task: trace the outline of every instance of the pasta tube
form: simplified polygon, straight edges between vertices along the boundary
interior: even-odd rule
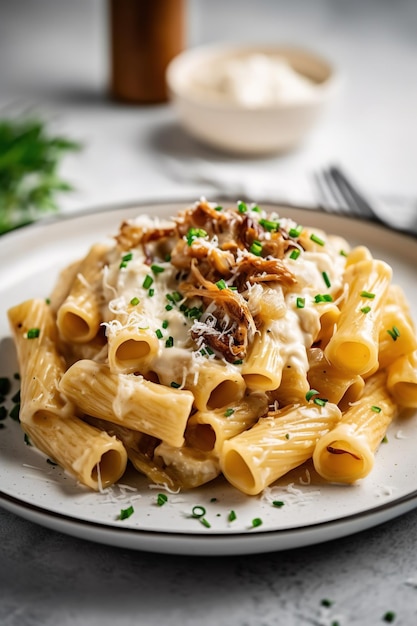
[[[116,482],[124,473],[127,461],[127,455],[121,441],[85,423],[75,416],[75,408],[72,402],[65,398],[59,391],[59,382],[64,372],[64,362],[56,349],[57,331],[49,306],[41,299],[27,301],[10,309],[8,315],[16,346],[20,365],[21,385],[21,402],[20,417],[21,425],[33,444],[82,483],[96,490]]]
[[[146,380],[140,376],[111,373],[108,366],[88,360],[82,360],[73,364],[65,373],[60,382],[60,390],[69,398],[85,413],[153,436],[175,446],[181,446],[184,440],[184,432],[193,402],[193,396],[190,392],[166,387]]]
[[[260,333],[255,336],[251,350],[242,367],[242,374],[247,386],[251,389],[265,391],[276,389],[280,385],[282,376],[282,370],[284,363],[283,349],[281,343],[272,332],[262,329]]]
[[[333,428],[340,418],[341,414],[337,406],[326,402],[324,406],[310,405],[291,405],[261,419],[250,429],[225,442],[220,459],[222,471],[229,482],[241,491],[249,495],[257,495],[269,485],[292,469],[299,466],[312,456],[317,441],[326,433]]]
[[[394,399],[400,406],[408,408],[417,408],[417,350],[395,360],[388,369],[387,388]]]
[[[190,419],[187,426],[186,435],[187,442],[192,446],[198,449],[207,451],[212,450],[219,454],[225,441],[248,429],[255,424],[261,415],[266,415],[268,408],[268,403],[267,398],[264,394],[255,392],[246,397],[237,404],[232,405],[211,411],[197,411]]]
[[[378,345],[380,325],[382,310],[390,283],[392,272],[391,267],[382,261],[376,260],[365,260],[347,268],[345,279],[349,288],[348,296],[342,307],[336,330],[325,349],[325,354],[330,363],[337,367],[358,375],[363,375],[375,370],[378,366]]]
[[[360,399],[345,412],[339,424],[319,440],[313,455],[313,460],[316,471],[325,479],[332,482],[351,483],[368,475],[374,464],[375,452],[384,436],[389,425],[397,412],[397,407],[386,388],[386,373],[382,371],[375,374],[367,380],[362,398]]]
[[[104,257],[107,252],[107,248],[99,244],[95,244],[81,263],[69,293],[65,300],[58,309],[57,318],[57,325],[60,333],[64,340],[71,342],[87,342],[94,338],[98,331],[101,323],[100,306],[97,290],[97,286],[104,263]]]
[[[356,402],[362,395],[365,384],[364,380],[361,376],[344,371],[334,367],[327,360],[322,350],[317,348],[313,348],[308,351],[309,363],[309,370],[307,375],[310,388],[318,391],[319,395],[338,405],[342,411],[346,410],[350,404]]]

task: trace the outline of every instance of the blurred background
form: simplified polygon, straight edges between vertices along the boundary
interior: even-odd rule
[[[134,105],[116,102],[109,97],[110,47],[108,4],[102,0],[0,0],[0,117],[33,111],[42,115],[60,132],[83,144],[83,151],[66,157],[62,172],[76,187],[75,193],[62,195],[61,207],[66,210],[139,200],[191,198],[202,193],[212,196],[218,191],[216,179],[201,182],[186,165],[193,159],[216,166],[222,180],[227,179],[231,192],[240,193],[243,178],[253,193],[310,204],[316,202],[312,174],[330,163],[339,163],[372,193],[417,196],[415,165],[417,161],[417,39],[416,35],[417,7],[415,0],[291,0],[189,0],[185,2],[186,48],[222,41],[248,43],[287,43],[310,49],[324,56],[336,67],[342,78],[341,89],[328,111],[303,145],[287,154],[253,158],[244,158],[220,153],[199,143],[183,131],[170,104]]]

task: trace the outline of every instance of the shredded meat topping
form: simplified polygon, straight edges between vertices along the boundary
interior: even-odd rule
[[[179,289],[186,302],[196,298],[202,305],[202,317],[194,322],[190,332],[192,339],[199,348],[204,344],[231,363],[246,356],[249,344],[258,328],[248,306],[247,298],[250,287],[257,283],[275,283],[284,287],[293,285],[297,280],[283,260],[289,248],[300,247],[300,241],[291,236],[277,222],[258,218],[254,211],[219,208],[203,200],[179,213],[172,226],[148,228],[134,223],[124,222],[116,239],[123,251],[142,244],[146,259],[155,259],[155,251],[159,251],[162,260],[169,252],[171,264],[178,270],[182,280]]]

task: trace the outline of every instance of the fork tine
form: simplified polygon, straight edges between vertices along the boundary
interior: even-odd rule
[[[314,178],[319,197],[320,208],[327,212],[332,213],[344,214],[348,212],[348,208],[336,185],[335,186],[328,170],[322,170],[322,171],[314,173]]]
[[[340,193],[343,197],[348,207],[350,207],[352,213],[362,217],[375,219],[376,215],[371,206],[364,196],[358,191],[346,177],[339,167],[333,166],[329,169],[329,174],[332,178],[334,185],[338,187]]]

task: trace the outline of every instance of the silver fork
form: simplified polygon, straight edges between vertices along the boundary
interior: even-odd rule
[[[314,175],[320,208],[326,212],[352,216],[376,222],[410,234],[417,235],[417,201],[404,198],[371,199],[347,178],[343,171],[338,166],[332,166]]]

